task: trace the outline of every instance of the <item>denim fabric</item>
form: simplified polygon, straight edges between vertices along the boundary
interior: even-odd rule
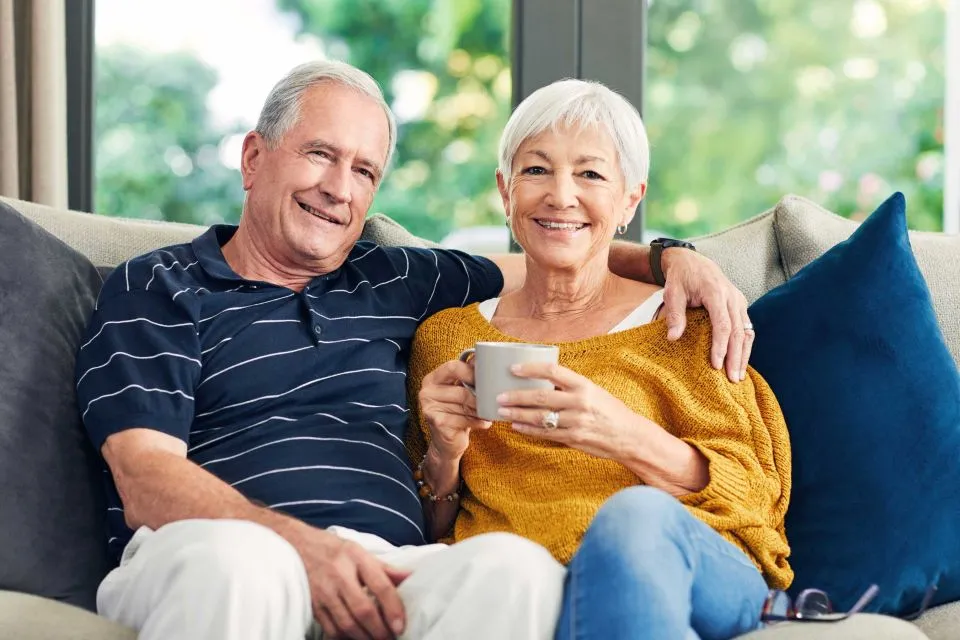
[[[556,640],[625,639],[725,640],[758,628],[767,586],[761,574],[746,555],[690,513],[678,500],[659,490],[641,486],[622,490],[607,501],[598,511],[569,567]]]

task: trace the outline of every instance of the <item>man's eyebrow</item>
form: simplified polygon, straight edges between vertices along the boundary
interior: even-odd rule
[[[344,154],[342,149],[336,145],[322,140],[313,140],[305,143],[301,149],[322,149],[330,151],[334,156],[339,158]],[[382,169],[379,163],[369,159],[361,157],[356,157],[356,163],[367,168],[373,173],[378,180],[382,175]]]

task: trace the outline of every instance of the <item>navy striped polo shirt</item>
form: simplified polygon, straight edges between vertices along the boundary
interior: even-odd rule
[[[105,283],[77,358],[78,402],[88,434],[98,451],[109,435],[133,427],[151,428],[181,439],[188,445],[188,458],[256,501],[320,527],[339,525],[380,536],[397,545],[425,542],[422,511],[403,442],[408,418],[406,378],[410,345],[418,323],[439,310],[498,296],[504,283],[500,272],[491,261],[454,251],[387,247],[359,241],[338,270],[313,279],[302,292],[239,277],[226,263],[221,250],[237,227],[217,225],[189,243],[161,249],[118,266]],[[110,474],[106,472],[110,548],[118,557],[132,533],[124,522],[122,504]]]

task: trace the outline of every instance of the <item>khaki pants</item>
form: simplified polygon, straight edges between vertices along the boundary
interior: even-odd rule
[[[171,523],[155,531],[141,527],[124,550],[121,565],[105,578],[98,591],[98,610],[103,616],[138,630],[140,640],[297,640],[321,637],[314,623],[306,573],[299,555],[289,543],[268,528],[250,522],[231,520],[193,520]],[[515,535],[500,533],[482,535],[452,546],[438,545],[395,547],[379,537],[333,526],[330,531],[357,543],[387,563],[414,571],[399,587],[408,622],[402,640],[532,640],[552,638],[559,613],[565,570],[544,548]]]

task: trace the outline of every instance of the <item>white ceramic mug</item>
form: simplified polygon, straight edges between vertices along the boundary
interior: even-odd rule
[[[478,417],[486,420],[499,421],[497,396],[503,392],[524,389],[554,389],[552,381],[542,379],[517,377],[510,370],[512,365],[530,363],[558,363],[559,351],[558,346],[524,343],[500,342],[477,342],[475,347],[464,350],[460,355],[460,360],[467,362],[473,356],[475,373],[475,386],[464,385],[474,393],[476,400]]]

